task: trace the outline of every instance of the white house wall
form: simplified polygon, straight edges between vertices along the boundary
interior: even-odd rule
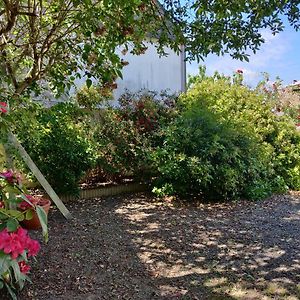
[[[131,92],[136,92],[145,89],[158,92],[165,91],[171,94],[185,91],[186,79],[186,73],[184,57],[184,48],[182,47],[183,52],[176,54],[171,48],[165,48],[164,51],[169,55],[160,57],[157,52],[155,46],[148,42],[144,43],[148,47],[145,53],[140,55],[134,55],[129,52],[125,55],[121,53],[122,47],[117,50],[118,55],[125,61],[129,62],[128,66],[124,66],[122,71],[123,79],[119,78],[117,81],[118,88],[114,92],[114,100],[118,99],[127,90]],[[69,96],[63,96],[58,99],[54,98],[51,92],[46,92],[35,100],[41,100],[45,105],[50,106],[59,102],[65,101],[69,100]],[[78,90],[85,84],[86,78],[75,79],[75,84]],[[71,87],[70,95],[76,94],[76,89]]]
[[[134,55],[130,53],[125,54],[119,53],[120,57],[124,60],[130,63],[122,69],[123,79],[117,79],[118,88],[114,92],[114,98],[116,99],[127,90],[134,92],[144,89],[160,92],[166,90],[170,93],[178,93],[185,90],[185,70],[184,53],[177,54],[172,50],[168,48],[165,48],[165,52],[169,55],[160,57],[158,56],[155,46],[150,43],[146,43],[147,49],[145,54],[139,55]]]

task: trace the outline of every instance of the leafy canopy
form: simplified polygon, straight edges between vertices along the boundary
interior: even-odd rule
[[[188,0],[184,1],[176,0],[164,0],[164,6],[168,16],[172,19],[174,26],[179,27],[185,36],[186,48],[190,59],[200,59],[206,56],[210,53],[221,54],[230,53],[233,58],[248,60],[247,50],[249,49],[255,52],[264,41],[262,35],[261,28],[269,29],[274,35],[284,29],[284,22],[285,18],[297,31],[300,25],[299,16],[299,7],[300,1],[286,0],[272,0],[268,1],[260,0],[214,0],[210,1],[196,0]]]
[[[34,90],[36,82],[42,79],[46,82],[58,93],[68,89],[76,79],[84,76],[88,78],[87,85],[91,85],[91,79],[95,78],[102,82],[108,82],[121,75],[120,70],[123,63],[115,53],[116,47],[122,45],[125,51],[130,47],[135,54],[145,51],[143,42],[147,34],[155,33],[161,26],[160,18],[152,18],[157,12],[157,4],[150,1],[134,0],[130,1],[116,0],[79,0],[1,0],[0,5],[0,75],[2,79],[0,94],[21,95],[29,86]]]
[[[256,51],[263,42],[260,28],[268,28],[275,34],[283,29],[283,18],[287,18],[290,23],[295,29],[299,29],[299,1],[275,0],[266,1],[258,0],[216,0],[212,1],[192,0],[181,1],[177,0],[133,0],[129,1],[119,0],[0,0],[0,7],[0,92],[2,96],[19,96],[27,90],[38,89],[43,81],[58,94],[69,88],[77,78],[86,77],[88,87],[92,82],[93,77],[101,83],[112,82],[117,76],[121,76],[121,69],[124,63],[115,53],[115,48],[121,46],[125,52],[129,49],[135,53],[143,53],[145,49],[144,41],[147,37],[156,42],[159,53],[163,53],[165,44],[178,52],[180,45],[185,44],[189,59],[201,59],[210,53],[223,54],[229,52],[234,58],[247,59],[247,48]]]

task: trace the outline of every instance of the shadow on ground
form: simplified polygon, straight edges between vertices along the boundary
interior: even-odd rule
[[[31,277],[34,284],[26,286],[19,299],[134,299],[199,299],[203,300],[258,299],[274,299],[295,300],[300,298],[300,197],[294,195],[276,196],[268,200],[256,203],[245,202],[226,204],[207,204],[196,207],[175,207],[170,204],[156,201],[147,195],[142,194],[133,196],[81,201],[70,206],[75,219],[71,222],[66,222],[56,210],[50,217],[50,243],[42,247],[42,251],[33,267]]]

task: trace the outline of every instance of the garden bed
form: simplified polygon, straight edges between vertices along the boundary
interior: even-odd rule
[[[274,299],[295,300],[300,298],[300,259],[299,255],[300,251],[300,196],[296,194],[277,196],[261,202],[242,202],[226,204],[203,204],[196,207],[176,207],[168,202],[160,202],[145,194],[102,198],[87,201],[81,200],[68,204],[74,218],[68,223],[56,209],[49,216],[50,240],[49,245],[43,246],[36,263],[32,267],[31,277],[33,284],[27,284],[20,296],[20,300],[45,299],[170,299]]]

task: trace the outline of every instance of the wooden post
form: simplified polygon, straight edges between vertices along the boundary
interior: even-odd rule
[[[67,219],[71,219],[72,217],[71,213],[69,211],[65,206],[51,186],[38,168],[32,160],[29,155],[17,139],[14,134],[10,132],[9,134],[9,138],[12,143],[16,149],[18,149],[19,152],[21,156],[29,168],[33,173],[39,182],[43,187],[49,196],[53,201],[64,216]]]

